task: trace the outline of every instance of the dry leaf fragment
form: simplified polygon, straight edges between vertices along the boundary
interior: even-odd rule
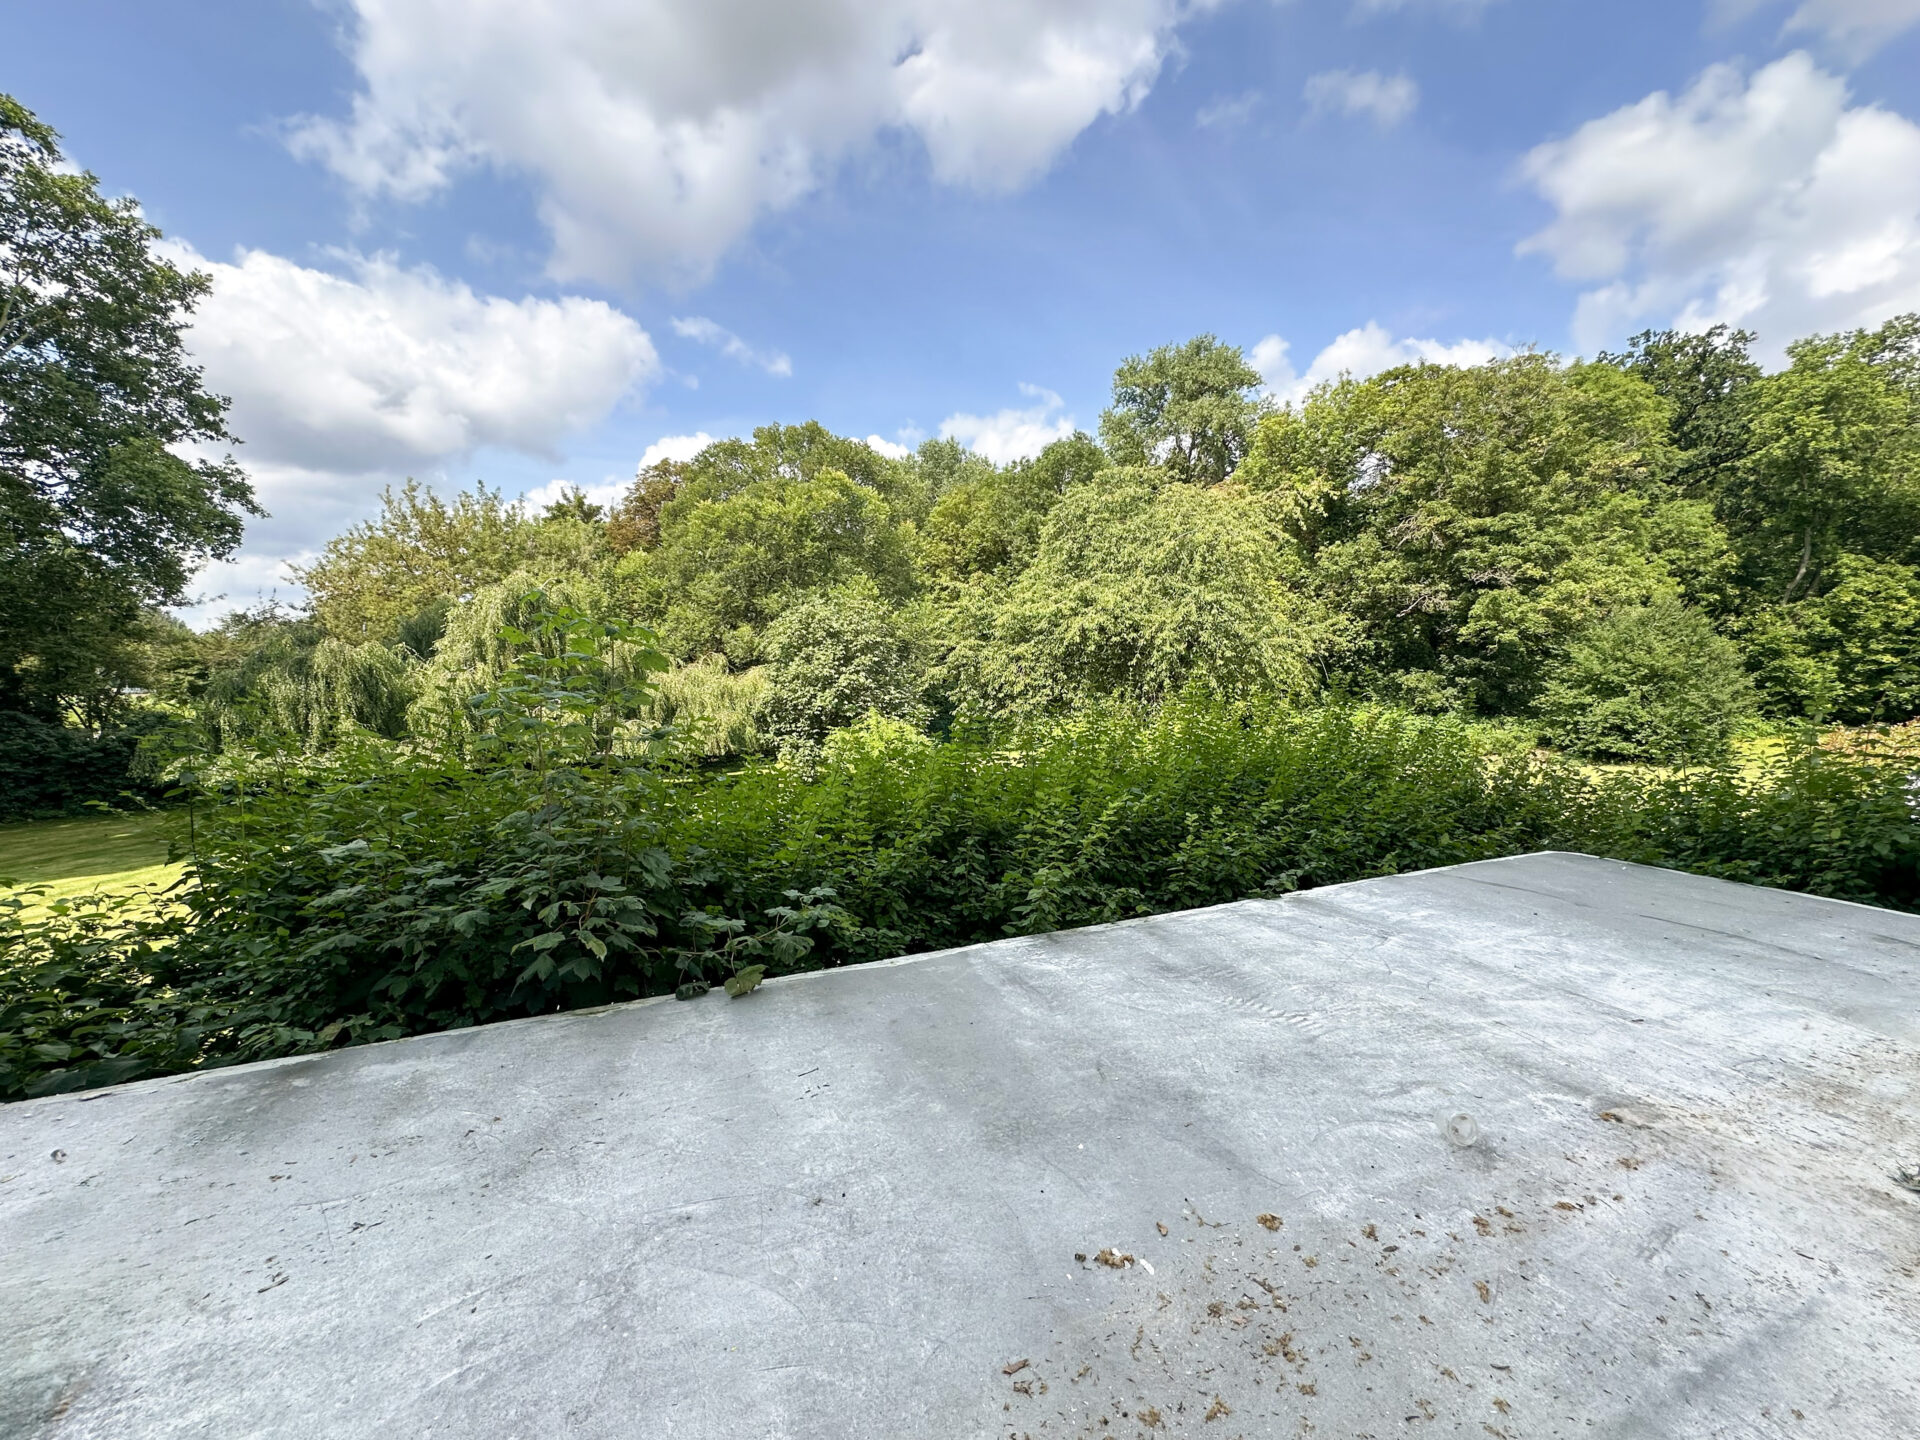
[[[1135,1258],[1131,1253],[1119,1252],[1108,1246],[1094,1256],[1096,1262],[1109,1268],[1119,1269],[1135,1263]]]
[[[1003,1374],[1010,1376],[1016,1374],[1030,1366],[1030,1359],[1022,1358],[1003,1367]]]
[[[1169,1235],[1169,1230],[1166,1224],[1162,1222],[1156,1222],[1156,1228],[1161,1236],[1165,1237]]]
[[[1208,1422],[1231,1415],[1232,1411],[1222,1398],[1216,1395],[1211,1406],[1205,1414],[1204,1419]]]
[[[1281,1217],[1270,1213],[1263,1213],[1256,1217],[1257,1223],[1270,1231],[1278,1231],[1284,1223]]]

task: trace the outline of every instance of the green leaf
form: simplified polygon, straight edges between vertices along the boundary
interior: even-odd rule
[[[726,981],[724,987],[729,996],[737,998],[747,995],[759,987],[766,978],[766,965],[752,965],[742,969]]]
[[[683,983],[675,989],[675,999],[681,1001],[693,1000],[705,995],[710,991],[711,985],[703,980],[696,980]]]

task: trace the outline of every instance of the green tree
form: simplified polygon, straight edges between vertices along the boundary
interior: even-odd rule
[[[1104,451],[1083,432],[1048,445],[1037,458],[1019,460],[1002,469],[948,441],[928,440],[919,453],[922,464],[951,455],[937,498],[921,528],[920,562],[932,575],[957,578],[1023,566],[1032,553],[1047,515],[1072,485],[1086,482],[1108,466]]]
[[[809,481],[831,470],[882,497],[899,520],[918,522],[933,499],[931,479],[912,463],[893,460],[873,450],[864,441],[836,435],[814,420],[795,426],[769,425],[756,428],[750,440],[728,439],[713,443],[683,466],[676,495],[683,508],[724,499],[750,486],[775,479]],[[663,513],[661,525],[670,526],[673,518]]]
[[[564,503],[535,520],[482,484],[448,503],[410,479],[400,491],[384,490],[379,515],[330,540],[313,563],[292,572],[311,594],[313,612],[329,634],[354,642],[393,640],[412,619],[438,606],[467,601],[482,589],[522,570],[548,579],[593,573],[602,559],[602,525]]]
[[[720,651],[740,666],[761,658],[760,633],[800,594],[865,576],[889,599],[905,597],[915,580],[906,539],[883,496],[838,470],[818,470],[810,478],[781,476],[747,482],[712,499],[698,499],[690,482],[662,512],[660,540],[654,550],[630,552],[615,569],[614,586],[630,613],[655,626],[667,651],[682,660]]]
[[[1699,333],[1647,331],[1633,337],[1622,354],[1601,353],[1599,362],[1614,364],[1646,381],[1672,408],[1670,435],[1680,454],[1675,473],[1676,482],[1707,498],[1717,498],[1750,447],[1750,389],[1764,372],[1750,357],[1754,333],[1719,325]]]
[[[1920,713],[1920,569],[1843,552],[1827,571],[1828,587],[1818,596],[1783,610],[1791,640],[1788,653],[1766,677],[1787,691],[1788,710],[1852,724],[1905,721]]]
[[[1107,471],[1096,483],[1074,487],[1052,511],[1031,564],[1005,585],[978,587],[964,597],[948,667],[948,687],[960,709],[1015,715],[1060,713],[1107,696],[1152,705],[1191,688],[1217,696],[1304,695],[1315,687],[1315,660],[1332,639],[1319,605],[1294,588],[1298,568],[1270,501],[1235,487],[1202,488],[1166,482],[1157,470]]]
[[[66,169],[54,132],[13,99],[0,94],[0,707],[56,713],[64,702],[61,656],[79,647],[100,650],[137,627],[144,609],[178,602],[194,570],[238,545],[245,513],[257,513],[248,481],[232,460],[184,459],[175,450],[227,443],[224,400],[207,392],[182,343],[182,329],[209,282],[203,274],[184,272],[153,253],[158,234],[131,199],[106,200],[95,176]]]
[[[1920,321],[1920,317],[1907,316],[1872,332],[1810,337],[1789,346],[1790,366],[1753,384],[1750,445],[1725,498],[1724,511],[1751,580],[1763,597],[1785,603],[1818,593],[1843,552],[1899,563],[1913,562],[1920,537]]]
[[[929,715],[920,695],[920,674],[914,641],[904,630],[896,607],[885,604],[870,584],[857,584],[808,595],[787,608],[767,633],[766,691],[761,704],[761,730],[787,754],[813,755],[831,733],[873,714],[919,727]]]
[[[1736,727],[1754,711],[1753,689],[1735,645],[1715,632],[1707,616],[1668,597],[1646,605],[1621,607],[1596,620],[1571,639],[1550,666],[1538,710],[1551,739],[1562,748],[1588,757],[1673,763],[1708,761],[1722,756]]]
[[[1322,389],[1299,412],[1265,419],[1239,478],[1273,500],[1283,527],[1306,561],[1306,585],[1355,627],[1352,684],[1439,709],[1459,705],[1489,713],[1521,713],[1532,701],[1546,659],[1569,637],[1612,608],[1646,602],[1690,584],[1718,585],[1730,563],[1726,541],[1704,502],[1687,499],[1671,481],[1676,455],[1667,439],[1671,408],[1642,380],[1609,365],[1561,365],[1553,356],[1527,354],[1469,369],[1420,364]]]
[[[639,471],[633,484],[607,517],[606,545],[613,555],[622,557],[633,550],[651,550],[659,541],[662,509],[677,495],[689,468],[684,462],[664,459]]]
[[[1263,378],[1247,364],[1240,348],[1223,343],[1211,335],[1203,335],[1177,346],[1165,346],[1125,360],[1114,374],[1112,406],[1100,417],[1101,437],[1114,464],[1121,466],[1159,465],[1177,480],[1203,484],[1218,483],[1233,472],[1244,456],[1265,405],[1257,393]]]

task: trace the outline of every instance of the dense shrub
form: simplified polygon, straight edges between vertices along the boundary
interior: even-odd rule
[[[80,813],[93,804],[121,804],[130,796],[147,802],[159,798],[163,790],[149,768],[141,763],[141,739],[155,727],[146,717],[136,716],[133,724],[98,735],[17,712],[0,711],[0,821]]]
[[[281,1053],[312,1043],[312,1035],[264,1032],[247,1022],[245,993],[201,962],[204,952],[180,942],[189,934],[187,910],[142,891],[40,904],[45,892],[34,888],[0,894],[0,1099],[101,1085],[195,1067],[213,1051],[234,1059]]]
[[[1550,669],[1538,708],[1552,742],[1573,753],[1593,758],[1694,763],[1721,757],[1737,725],[1755,710],[1753,690],[1735,645],[1716,633],[1705,615],[1672,599],[1615,609],[1572,639]]]
[[[760,729],[786,754],[804,757],[817,753],[829,734],[873,714],[919,725],[928,717],[921,695],[912,639],[904,633],[895,611],[869,586],[845,586],[799,599],[767,631],[766,691],[760,705]]]
[[[1175,702],[1151,716],[1109,707],[1027,735],[960,733],[942,743],[878,717],[832,736],[810,769],[761,762],[727,774],[678,769],[593,730],[583,656],[524,666],[494,700],[493,741],[464,758],[370,740],[325,756],[253,761],[227,773],[225,797],[201,815],[188,919],[69,938],[15,935],[0,969],[3,1093],[92,1082],[61,1047],[85,1039],[84,1065],[126,1060],[158,1071],[452,1026],[722,980],[750,962],[779,970],[858,961],[1540,849],[1580,850],[1874,903],[1920,909],[1920,841],[1908,762],[1796,744],[1757,771],[1726,765],[1679,774],[1589,773],[1457,720],[1383,711]]]

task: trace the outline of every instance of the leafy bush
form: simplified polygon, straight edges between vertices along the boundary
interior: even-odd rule
[[[235,1031],[247,1029],[232,998],[202,984],[180,943],[187,932],[187,911],[177,903],[144,890],[113,895],[89,895],[39,906],[43,889],[0,893],[0,1101],[90,1087],[195,1067],[204,1060],[219,1032],[227,1032],[228,1049],[242,1053]],[[265,1054],[277,1049],[256,1033],[243,1037]]]
[[[162,790],[142,761],[140,740],[165,717],[135,715],[133,724],[98,735],[17,712],[0,711],[0,821],[80,813],[94,804],[115,804],[130,796],[140,800],[158,800]]]
[[[917,692],[914,644],[872,587],[850,586],[807,596],[790,607],[768,630],[767,690],[761,704],[761,727],[785,754],[815,755],[830,732],[847,726],[871,713],[917,725],[925,721],[928,711]]]
[[[1587,771],[1481,726],[1375,708],[1305,710],[1187,698],[1150,713],[1101,706],[1050,728],[1012,734],[962,731],[942,742],[879,716],[832,734],[810,769],[761,762],[727,773],[683,769],[654,756],[663,736],[607,732],[595,710],[612,685],[604,651],[637,637],[562,611],[516,666],[479,705],[472,744],[434,751],[369,738],[321,756],[258,756],[221,772],[221,799],[200,819],[194,885],[166,919],[108,916],[0,935],[0,1093],[7,1095],[448,1027],[727,980],[748,989],[765,971],[840,964],[1543,849],[1580,850],[1874,903],[1920,909],[1920,845],[1910,756],[1794,743],[1757,771],[1726,764],[1676,775]]]
[[[1755,711],[1753,690],[1734,644],[1716,633],[1704,615],[1673,600],[1615,609],[1573,639],[1550,668],[1538,709],[1553,743],[1587,757],[1664,762],[1704,761],[1723,755],[1736,726]]]
[[[1601,785],[1586,825],[1573,833],[1576,848],[1729,879],[1908,910],[1920,910],[1920,788],[1912,755],[1871,748],[1850,752],[1824,749],[1804,733],[1756,770],[1731,764],[1670,776],[1613,775]]]
[[[1462,723],[1380,711],[1296,711],[1198,701],[1171,703],[1153,716],[1105,707],[1051,729],[1014,737],[963,733],[940,745],[895,725],[871,724],[835,736],[811,777],[790,767],[758,766],[669,794],[673,831],[707,859],[729,905],[750,907],[790,889],[831,888],[853,923],[822,938],[823,956],[856,960],[1081,925],[1538,848],[1556,834],[1578,781],[1571,771],[1539,769],[1520,751],[1489,758],[1482,736]]]

